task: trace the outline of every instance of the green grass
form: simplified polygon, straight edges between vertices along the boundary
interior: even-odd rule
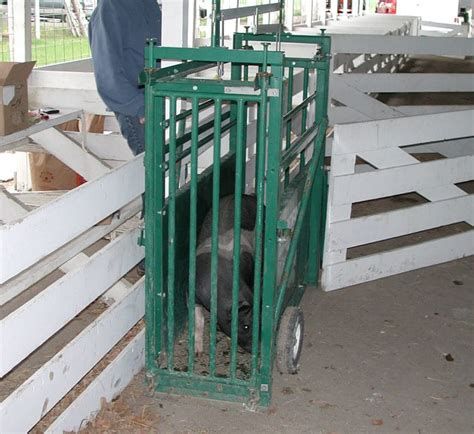
[[[33,28],[32,33],[32,60],[36,60],[36,66],[42,66],[50,64],[58,63],[90,57],[90,50],[87,37],[74,37],[65,23],[47,23],[41,25],[41,39],[35,39],[35,33]],[[10,61],[8,36],[3,36],[0,46],[1,61]]]

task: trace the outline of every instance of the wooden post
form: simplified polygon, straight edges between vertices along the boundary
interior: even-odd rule
[[[287,30],[291,32],[293,29],[294,9],[294,0],[289,0],[285,2],[285,20],[284,24]]]
[[[22,62],[31,60],[32,56],[31,55],[31,0],[16,0],[13,4],[13,61]]]
[[[306,14],[306,26],[310,28],[311,27],[312,27],[313,16],[314,0],[309,0],[307,7]]]
[[[40,19],[40,5],[39,0],[35,0],[35,38],[37,39],[41,39]]]

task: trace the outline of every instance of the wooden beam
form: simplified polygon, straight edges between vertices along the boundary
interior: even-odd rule
[[[413,270],[420,268],[450,261],[474,254],[474,229],[470,231],[414,245],[363,257],[331,265],[324,265],[324,272],[322,276],[322,286],[324,291],[329,291]]]
[[[342,81],[338,77],[333,74],[331,78],[330,89],[330,96],[346,106],[348,106],[372,119],[382,120],[383,119],[395,118],[403,116],[403,114],[397,110],[363,93]]]
[[[133,158],[133,154],[130,149],[126,141],[121,134],[105,134],[87,133],[87,149],[91,151],[95,156],[102,160],[106,160],[127,161]],[[81,142],[83,132],[65,132],[66,135],[77,142]]]
[[[79,236],[16,276],[5,283],[0,285],[0,307],[12,299],[20,294],[32,285],[78,254],[83,250],[112,231],[138,213],[141,208],[141,199],[137,199],[122,209],[115,215],[109,225],[102,225],[94,226]]]
[[[70,241],[88,229],[137,197],[144,192],[144,171],[142,154],[98,179],[86,183],[44,206],[29,213],[22,221],[0,226],[0,283],[3,283]],[[15,245],[15,249],[10,248]]]
[[[49,128],[34,134],[30,136],[33,140],[58,159],[79,174],[85,179],[89,181],[97,178],[109,172],[111,168],[92,154],[87,152],[80,144],[61,131],[55,128]]]
[[[17,198],[6,190],[4,186],[0,185],[0,224],[8,223],[18,219],[22,217],[27,214],[30,210],[30,208],[21,203]]]
[[[410,192],[443,187],[450,187],[454,184],[474,180],[474,155],[470,156],[432,161],[413,165],[378,170],[372,172],[349,175],[334,178],[334,190],[333,205],[340,205],[386,197]]]
[[[143,247],[138,246],[139,229],[124,234],[113,241],[88,259],[87,263],[62,277],[29,301],[0,321],[0,378],[12,369],[98,297],[108,288],[118,280],[144,257]]]
[[[69,112],[62,113],[59,115],[54,115],[50,117],[50,119],[37,123],[29,127],[6,136],[0,137],[0,151],[2,152],[10,150],[9,146],[23,140],[28,137],[34,134],[58,125],[68,121],[78,119],[82,117],[84,113],[83,110],[78,110],[76,109]]]
[[[0,412],[2,416],[2,432],[27,432],[47,413],[55,406],[57,402],[84,377],[143,316],[145,303],[144,290],[144,277],[138,282],[134,285],[126,296],[112,305],[92,323],[62,349],[50,360],[43,365],[29,378],[0,404]],[[122,387],[126,385],[124,380]]]
[[[434,142],[474,136],[474,110],[467,110],[445,113],[439,113],[420,116],[411,116],[394,119],[379,120],[361,123],[338,125],[335,129],[335,140],[339,143],[335,150],[336,154],[356,153],[399,146],[407,146],[416,144]]]
[[[426,73],[405,73],[401,74],[385,73],[370,74],[358,73],[351,73],[347,74],[339,74],[336,79],[365,93],[398,93],[413,92],[417,93],[424,92],[474,92],[474,74],[462,73],[438,73],[434,74]]]
[[[331,35],[331,44],[333,53],[380,53],[403,54],[441,55],[454,56],[474,56],[474,45],[471,38],[435,37],[399,36],[377,35],[332,34]]]
[[[345,249],[415,233],[434,228],[471,220],[474,213],[474,194],[432,203],[423,204],[404,209],[332,223],[328,239],[327,250]]]
[[[130,382],[134,376],[140,372],[144,365],[145,361],[145,333],[142,329],[120,353],[93,381],[74,401],[69,407],[67,407],[45,432],[45,434],[50,434],[67,431],[78,432],[80,428],[84,426],[84,421],[89,420],[101,409],[103,397],[108,402],[112,401]]]
[[[16,0],[13,2],[13,35],[11,35],[10,44],[13,44],[13,56],[12,61],[21,62],[29,61],[32,59],[31,40],[31,0]]]

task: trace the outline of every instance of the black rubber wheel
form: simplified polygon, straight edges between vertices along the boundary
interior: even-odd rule
[[[276,365],[280,373],[296,374],[299,368],[299,360],[303,344],[304,328],[304,318],[303,313],[299,307],[287,307],[283,314],[281,319],[277,338],[276,351]]]

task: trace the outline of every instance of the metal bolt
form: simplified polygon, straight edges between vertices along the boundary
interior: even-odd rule
[[[198,86],[196,85],[195,85],[191,88],[195,91],[199,90],[198,89]]]
[[[326,35],[325,34],[326,29],[325,28],[321,28],[320,31],[322,36]]]

